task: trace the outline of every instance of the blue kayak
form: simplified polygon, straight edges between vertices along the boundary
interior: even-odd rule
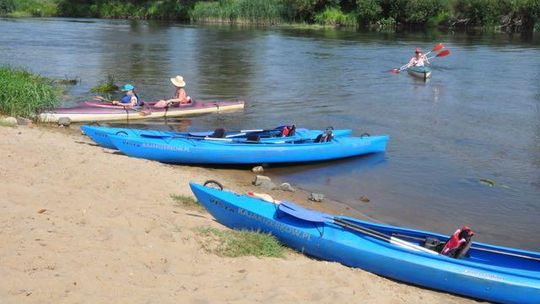
[[[197,184],[190,183],[191,189],[198,200],[219,223],[231,228],[253,230],[272,234],[282,243],[307,255],[326,260],[338,262],[348,266],[361,268],[370,272],[397,280],[434,289],[485,300],[504,303],[540,303],[540,253],[496,246],[474,242],[465,256],[459,259],[448,257],[425,247],[427,240],[437,239],[445,243],[450,237],[429,232],[368,222],[348,217],[337,216],[306,209],[289,202],[278,204],[267,202],[260,199]]]
[[[121,128],[114,128],[98,126],[84,125],[80,127],[83,133],[93,140],[94,142],[103,147],[111,149],[117,149],[109,139],[109,135],[119,135],[133,137],[148,137],[163,138],[182,137],[194,139],[202,139],[219,141],[223,138],[227,139],[246,140],[254,136],[258,137],[263,141],[279,141],[284,139],[280,137],[283,126],[272,129],[262,130],[242,130],[235,132],[224,132],[219,138],[213,137],[217,131],[197,132],[181,132],[143,129]],[[286,137],[289,139],[305,139],[314,138],[325,131],[298,128],[294,135]],[[334,136],[338,137],[351,135],[352,129],[338,129],[333,131]]]
[[[120,151],[129,156],[159,161],[166,163],[205,164],[253,164],[276,163],[297,163],[329,160],[385,151],[388,136],[340,137],[336,137],[327,142],[317,142],[313,139],[291,140],[287,138],[280,138],[276,141],[268,142],[261,141],[257,142],[236,141],[235,139],[229,139],[217,141],[213,140],[198,140],[186,138],[127,137],[118,135],[110,135],[109,138]]]

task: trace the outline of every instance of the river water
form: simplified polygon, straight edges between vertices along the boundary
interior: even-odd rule
[[[302,127],[323,128],[330,126],[353,129],[354,133],[389,134],[391,138],[387,153],[332,162],[269,169],[270,174],[309,190],[321,192],[383,222],[448,233],[465,224],[472,226],[478,240],[540,251],[540,60],[540,37],[511,36],[504,34],[468,34],[428,32],[416,33],[364,33],[347,30],[326,30],[184,25],[148,22],[77,19],[0,19],[0,63],[26,67],[45,76],[61,78],[80,78],[81,83],[72,88],[66,105],[89,96],[88,90],[112,73],[120,83],[134,83],[146,100],[171,96],[173,91],[168,78],[178,74],[185,76],[188,94],[199,99],[246,99],[246,109],[242,112],[209,115],[179,120],[146,122],[144,127],[202,130],[224,127],[228,129],[269,127],[292,122]],[[433,78],[427,82],[418,81],[405,74],[391,74],[386,70],[403,65],[410,57],[415,47],[430,48],[438,42],[444,42],[452,55],[433,60]],[[369,196],[370,203],[360,202],[359,196]]]

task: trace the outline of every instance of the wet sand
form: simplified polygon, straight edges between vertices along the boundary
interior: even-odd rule
[[[262,191],[249,184],[253,175],[246,170],[229,170],[169,165],[127,157],[116,152],[93,145],[90,140],[76,132],[34,126],[0,127],[0,243],[0,303],[251,303],[255,302],[274,303],[312,302],[325,303],[475,303],[471,300],[392,281],[358,269],[349,268],[336,263],[315,260],[291,251],[284,259],[247,257],[225,258],[207,252],[201,247],[200,238],[195,232],[196,227],[207,226],[226,229],[205,212],[181,208],[171,199],[172,194],[193,196],[188,186],[189,181],[203,182],[208,179],[223,181],[226,187],[239,192]],[[280,199],[290,199],[322,209],[339,210],[339,205],[307,203],[306,194],[301,191],[292,194],[276,191],[265,191]]]

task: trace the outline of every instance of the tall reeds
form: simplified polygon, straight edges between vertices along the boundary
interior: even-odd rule
[[[37,75],[33,74],[26,70],[9,67],[0,67],[0,113],[7,115],[18,117],[34,118],[36,114],[46,109],[52,108],[60,104],[58,97],[61,92],[60,88],[53,86],[53,80]]]
[[[212,2],[197,2],[190,12],[190,16],[193,21],[205,22],[236,23],[265,24],[272,24],[285,22],[282,17],[283,7],[281,1],[271,0],[223,0]]]

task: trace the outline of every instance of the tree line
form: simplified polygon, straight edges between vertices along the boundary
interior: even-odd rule
[[[271,24],[298,23],[317,24],[335,26],[351,26],[365,28],[386,29],[438,27],[464,28],[475,27],[492,27],[511,32],[522,32],[533,31],[540,15],[540,0],[229,0],[207,1],[185,0],[161,0],[157,1],[141,0],[0,0],[0,15],[15,15],[22,10],[33,16],[53,16],[107,18],[154,19],[184,21]]]

